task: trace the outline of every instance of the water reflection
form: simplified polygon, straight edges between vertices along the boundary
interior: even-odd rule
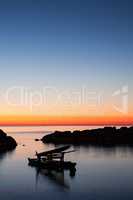
[[[82,199],[87,199],[102,200],[104,199],[115,200],[119,199],[124,200],[128,199],[131,200],[133,199],[133,178],[132,174],[133,164],[133,148],[126,146],[112,146],[114,147],[84,145],[80,146],[72,146],[72,149],[77,150],[71,154],[66,155],[66,160],[77,162],[77,170],[76,175],[72,179],[68,171],[60,172],[51,172],[44,170],[39,171],[34,168],[28,167],[27,157],[35,157],[35,149],[39,152],[47,150],[54,148],[54,146],[50,144],[49,145],[34,141],[35,138],[40,138],[45,134],[14,134],[15,139],[20,143],[15,151],[1,155],[0,153],[0,178],[2,185],[0,189],[0,198],[8,200],[12,199],[16,200],[19,199],[23,199],[27,200],[31,198],[35,200],[52,199],[61,199],[65,200]],[[23,143],[26,146],[22,146]]]
[[[50,170],[41,169],[42,170],[37,169],[39,170],[36,170],[36,187],[37,187],[39,180],[40,179],[44,181],[45,184],[46,179],[49,179],[51,183],[52,183],[58,186],[62,187],[66,189],[70,189],[70,186],[68,182],[67,181],[66,179],[65,181],[65,176],[64,172],[48,171]]]
[[[15,151],[16,150],[9,150],[11,151],[1,152],[0,153],[0,163],[1,165],[6,158],[11,158],[13,155]]]
[[[110,146],[102,146],[94,145],[96,146],[92,145],[79,145],[75,146],[74,144],[73,149],[76,151],[74,152],[79,152],[79,156],[81,151],[82,152],[82,156],[87,156],[87,158],[92,158],[90,157],[96,158],[100,156],[103,157],[109,157],[118,158],[116,157],[122,158],[122,157],[124,158],[129,157],[133,157],[133,146],[124,145]]]
[[[36,168],[35,171],[36,171],[35,184],[37,190],[38,186],[39,180],[43,181],[42,180],[44,181],[44,184],[47,178],[51,183],[56,185],[57,186],[63,187],[65,189],[70,189],[70,185],[67,179],[68,174],[65,174],[67,173],[63,170],[64,171],[59,171],[43,169]],[[74,170],[70,170],[69,175],[70,178],[74,178],[76,174],[76,171]]]

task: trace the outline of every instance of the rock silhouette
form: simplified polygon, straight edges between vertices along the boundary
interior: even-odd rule
[[[42,138],[42,141],[45,143],[63,143],[80,144],[85,143],[89,144],[108,145],[125,144],[129,145],[133,145],[133,126],[131,127],[123,127],[119,128],[113,127],[107,127],[89,130],[85,130],[81,131],[77,130],[72,132],[70,131],[65,131],[63,132],[59,131],[55,131],[54,133],[47,135]]]
[[[17,146],[17,141],[16,143],[15,139],[10,136],[7,136],[7,135],[4,131],[0,129],[0,152],[2,152],[12,150]]]

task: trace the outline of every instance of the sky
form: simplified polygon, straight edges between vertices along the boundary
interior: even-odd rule
[[[1,114],[0,124],[24,124],[28,123],[49,124],[82,124],[116,123],[131,124],[133,121],[133,102],[133,96],[132,92],[133,88],[133,58],[132,54],[133,50],[133,0],[48,0],[0,0],[0,116]]]

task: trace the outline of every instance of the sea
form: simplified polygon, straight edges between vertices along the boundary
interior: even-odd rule
[[[77,163],[75,175],[71,176],[70,171],[58,172],[54,171],[50,172],[46,170],[39,171],[35,168],[28,165],[28,157],[35,157],[36,151],[39,152],[46,151],[55,148],[55,144],[44,144],[40,141],[35,141],[35,139],[41,139],[44,135],[49,134],[56,130],[80,130],[96,128],[97,127],[77,126],[63,126],[39,127],[33,126],[35,127],[0,127],[2,129],[9,135],[15,138],[18,144],[16,149],[7,153],[0,154],[0,199],[5,200],[54,200],[103,200],[133,200],[133,148],[125,146],[105,147],[99,146],[83,145],[71,146],[70,150],[76,150],[70,154],[66,154],[66,159]]]

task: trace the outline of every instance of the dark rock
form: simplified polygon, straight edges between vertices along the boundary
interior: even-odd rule
[[[35,141],[40,141],[40,139],[35,139]]]
[[[66,143],[79,144],[83,143],[92,144],[109,145],[122,144],[133,145],[133,127],[122,127],[118,129],[115,127],[103,127],[105,128],[101,128],[89,130],[85,130],[81,131],[77,130],[72,132],[68,131],[60,132],[62,131],[55,131],[54,133],[47,135],[42,138],[42,141],[45,143]]]
[[[15,139],[10,136],[7,136],[7,135],[4,131],[0,129],[0,152],[12,150],[17,146],[17,144],[15,140]]]

